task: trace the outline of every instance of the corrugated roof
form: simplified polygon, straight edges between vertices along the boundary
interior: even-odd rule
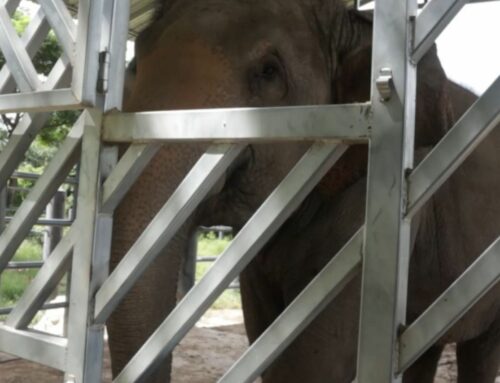
[[[130,22],[129,25],[130,37],[135,38],[149,23],[154,13],[154,4],[156,0],[131,0]],[[64,0],[68,7],[72,13],[76,14],[77,8],[78,0]],[[342,0],[351,6],[357,0]]]

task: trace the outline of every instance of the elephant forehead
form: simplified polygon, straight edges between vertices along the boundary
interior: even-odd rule
[[[137,72],[137,77],[131,99],[127,104],[129,110],[191,109],[192,108],[215,107],[228,104],[231,100],[239,98],[238,89],[234,87],[234,66],[221,50],[214,49],[201,39],[195,36],[185,36],[181,39],[176,34],[163,39],[162,45],[144,55],[138,63]]]

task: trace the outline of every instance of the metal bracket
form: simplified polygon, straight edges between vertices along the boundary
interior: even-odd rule
[[[99,68],[98,72],[97,91],[102,94],[107,93],[108,89],[109,76],[110,64],[110,53],[107,49],[100,52],[99,55]]]
[[[379,93],[382,101],[387,101],[391,98],[393,89],[394,88],[393,81],[392,70],[389,68],[381,68],[379,74],[376,80],[376,86]]]

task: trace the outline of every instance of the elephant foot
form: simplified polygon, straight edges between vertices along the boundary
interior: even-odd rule
[[[433,383],[435,375],[437,370],[439,359],[443,350],[444,346],[433,346],[418,359],[404,374],[403,383]]]
[[[488,330],[476,338],[457,344],[458,383],[494,383],[500,367],[500,318],[498,318]]]

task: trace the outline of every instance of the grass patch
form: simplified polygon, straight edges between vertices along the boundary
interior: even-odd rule
[[[226,236],[220,240],[212,231],[208,233],[200,234],[198,241],[198,257],[219,256],[231,242],[232,238],[231,236]],[[212,306],[213,309],[241,309],[241,298],[240,291],[236,289],[231,289],[225,291],[214,303]],[[210,262],[198,262],[196,269],[196,281],[199,281],[210,268],[214,264]]]
[[[217,256],[221,254],[229,244],[233,238],[230,236],[226,236],[221,239],[217,238],[214,232],[209,232],[207,233],[200,234],[198,241],[198,256]]]
[[[21,296],[28,285],[35,276],[38,270],[36,269],[29,269],[27,270],[7,270],[2,273],[0,280],[0,307],[12,306]],[[42,247],[38,242],[31,240],[27,240],[22,243],[13,260],[18,262],[27,261],[37,261],[41,259],[42,253]]]
[[[7,270],[2,273],[0,280],[0,307],[4,307],[13,306],[17,300],[21,297],[25,289],[36,275],[38,269],[30,269],[26,270]],[[200,234],[198,245],[198,257],[215,256],[220,255],[231,242],[232,237],[228,236],[220,239],[213,233]],[[42,246],[36,239],[30,239],[23,242],[12,261],[22,262],[25,261],[37,261],[42,259]],[[241,298],[239,290],[231,289],[224,292],[214,303],[212,308],[217,309],[237,309],[241,308]],[[208,262],[197,263],[196,276],[198,282],[213,264]],[[58,288],[58,293],[64,293],[65,289],[66,279],[64,276]]]

